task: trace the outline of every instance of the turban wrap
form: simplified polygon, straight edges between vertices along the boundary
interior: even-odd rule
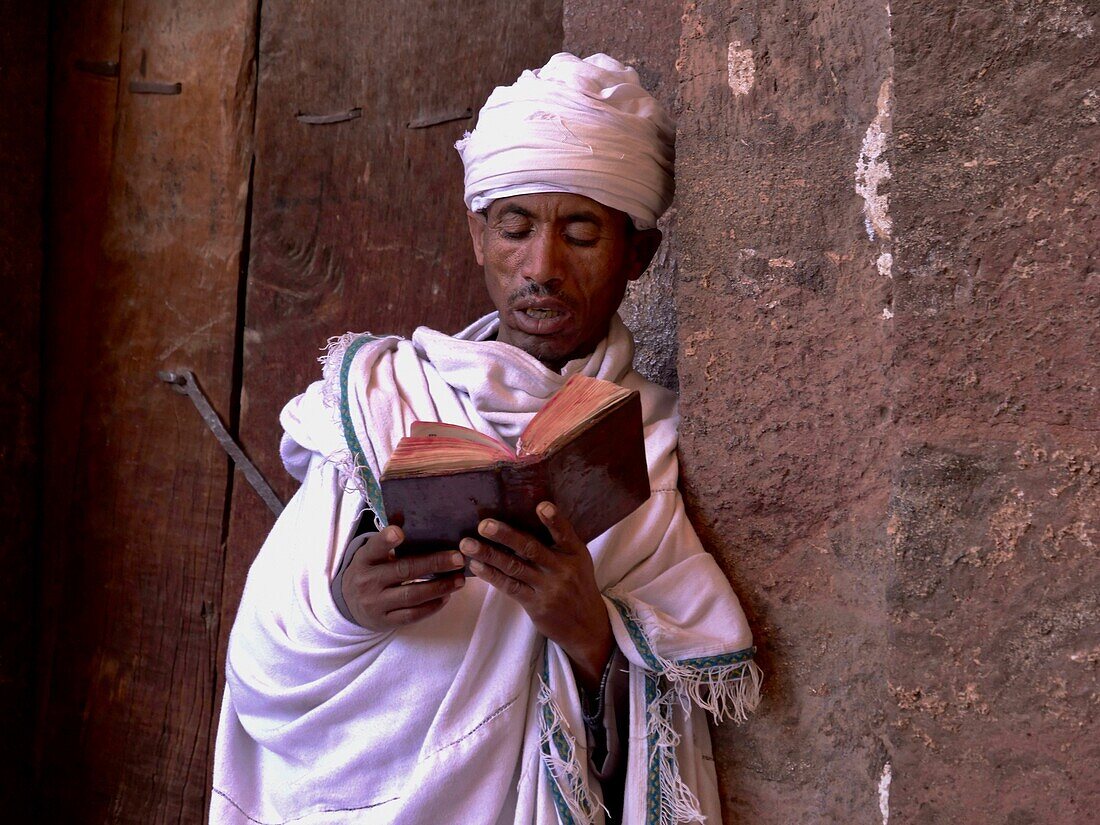
[[[476,127],[455,144],[465,166],[465,203],[472,211],[481,211],[494,199],[543,192],[560,192],[580,194],[629,215],[638,229],[652,228],[672,201],[675,124],[661,104],[640,85],[637,71],[602,53],[582,59],[568,53],[558,53],[541,69],[524,71],[513,85],[496,87],[479,113]]]

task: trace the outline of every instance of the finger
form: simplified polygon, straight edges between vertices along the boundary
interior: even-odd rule
[[[414,608],[450,595],[465,585],[465,579],[460,573],[425,582],[418,582],[390,587],[382,591],[379,600],[379,605],[383,612],[388,613],[396,610]]]
[[[554,541],[555,548],[560,551],[571,552],[587,551],[587,545],[579,539],[571,523],[556,505],[548,501],[544,501],[537,506],[536,512],[542,522],[548,529]]]
[[[516,529],[505,523],[492,519],[484,519],[479,523],[478,528],[479,533],[492,541],[505,546],[514,551],[518,556],[534,565],[543,565],[547,559],[547,548],[536,539],[529,534]]]
[[[400,557],[380,563],[379,582],[386,587],[410,580],[437,574],[451,572],[463,568],[466,560],[462,553],[452,550],[421,555]]]
[[[459,544],[464,555],[476,560],[485,566],[489,566],[507,577],[528,585],[532,584],[538,572],[533,566],[518,556],[486,543],[470,538],[466,538]]]
[[[407,625],[421,620],[437,612],[450,600],[447,596],[415,607],[398,609],[385,614],[386,622],[394,626]]]
[[[360,551],[369,564],[379,564],[387,561],[392,558],[393,551],[404,539],[404,534],[400,527],[390,525],[370,538]]]
[[[534,590],[530,585],[506,575],[497,568],[475,559],[470,561],[470,569],[476,576],[517,601],[522,605],[534,595]]]

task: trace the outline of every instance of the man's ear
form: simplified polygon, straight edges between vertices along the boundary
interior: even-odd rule
[[[479,266],[484,266],[484,233],[487,227],[487,222],[486,217],[479,213],[467,210],[467,214],[468,226],[475,256]]]
[[[643,230],[636,230],[627,239],[630,251],[628,258],[628,280],[636,280],[647,270],[661,243],[663,236],[661,230],[657,228]]]

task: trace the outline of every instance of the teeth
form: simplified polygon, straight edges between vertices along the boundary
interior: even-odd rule
[[[529,308],[524,311],[527,316],[536,319],[546,319],[559,316],[561,313],[555,310],[538,308]]]

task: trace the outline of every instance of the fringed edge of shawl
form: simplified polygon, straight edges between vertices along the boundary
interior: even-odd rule
[[[342,335],[330,337],[323,348],[324,352],[317,360],[321,365],[323,385],[322,390],[322,397],[326,405],[334,409],[338,407],[342,393],[340,375],[345,355],[348,349],[354,342],[363,337],[371,339],[375,337],[370,333],[357,333],[349,331]]]
[[[631,638],[643,659],[652,670],[668,680],[685,709],[692,703],[710,712],[717,724],[729,718],[738,723],[742,723],[759,704],[764,673],[754,661],[755,647],[713,656],[673,660],[657,654],[653,644],[627,599],[622,594],[609,592],[608,597],[616,606]]]
[[[682,779],[675,750],[681,739],[672,722],[673,705],[677,701],[687,713],[692,703],[711,713],[717,723],[729,718],[740,724],[759,705],[763,674],[754,661],[755,647],[714,656],[674,660],[658,655],[652,642],[624,594],[609,592],[608,597],[616,607],[634,644],[650,671],[645,674],[646,696],[646,732],[649,752],[646,824],[651,825],[669,825],[705,821],[698,798]]]
[[[587,778],[587,770],[578,760],[575,739],[569,731],[563,714],[554,699],[546,678],[540,675],[539,682],[538,704],[540,711],[540,742],[543,764],[548,772],[555,803],[562,825],[572,825],[579,823],[594,825],[597,821],[597,806],[602,807],[593,797]]]
[[[661,825],[676,825],[680,823],[704,822],[706,818],[700,809],[699,799],[682,779],[675,750],[682,738],[672,724],[673,705],[679,698],[674,688],[661,692],[658,676],[646,673],[646,736],[649,747],[649,785],[647,822],[655,822]]]
[[[351,365],[358,351],[367,343],[382,339],[368,332],[359,333],[349,332],[328,339],[324,354],[317,359],[322,366],[322,388],[321,392],[323,403],[338,414],[348,449],[329,456],[327,460],[334,465],[345,480],[345,488],[355,488],[363,497],[367,508],[372,511],[376,528],[381,531],[387,523],[379,485],[368,463],[351,420],[347,391]]]

